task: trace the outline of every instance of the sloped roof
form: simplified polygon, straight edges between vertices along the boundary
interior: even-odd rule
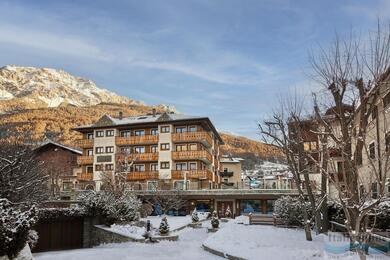
[[[49,139],[44,140],[39,146],[34,149],[34,151],[36,151],[40,150],[46,146],[51,145],[57,146],[62,148],[66,150],[68,150],[74,153],[76,153],[82,155],[82,151],[78,149],[67,146],[64,145],[53,141]]]

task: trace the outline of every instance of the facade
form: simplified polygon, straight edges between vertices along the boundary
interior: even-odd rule
[[[222,186],[224,188],[240,187],[240,186],[242,182],[242,163],[243,159],[241,158],[234,158],[230,156],[223,155],[221,158],[220,162],[221,166],[221,170],[219,174],[221,178]]]
[[[48,185],[52,196],[55,197],[59,196],[64,199],[70,198],[70,194],[78,188],[78,177],[81,173],[81,169],[77,162],[77,157],[81,155],[82,151],[48,140],[34,149],[37,159],[42,163],[42,167],[49,177]]]
[[[181,190],[212,189],[218,188],[221,182],[218,172],[220,171],[219,148],[223,141],[208,117],[198,117],[172,113],[157,114],[154,110],[150,115],[123,118],[121,113],[115,118],[105,115],[94,124],[89,126],[83,126],[73,129],[83,134],[83,139],[78,142],[84,153],[78,157],[78,164],[82,167],[82,172],[78,178],[81,189],[93,189],[98,190],[102,189],[104,175],[120,172],[126,174],[128,188],[132,190],[148,190],[159,189],[170,190],[177,189]]]

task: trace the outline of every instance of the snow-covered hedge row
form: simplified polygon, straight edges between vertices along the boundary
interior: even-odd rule
[[[98,192],[94,191],[90,191],[79,196],[79,200],[81,201],[81,205],[85,207],[86,212],[92,215],[97,216],[101,215],[104,219],[106,224],[110,225],[117,222],[133,221],[138,217],[138,213],[141,206],[141,201],[132,193],[128,192],[118,195],[111,192],[102,191]]]
[[[17,205],[13,204],[6,199],[0,199],[0,257],[7,255],[11,259],[17,255],[26,245],[27,241],[32,244],[35,242],[36,238],[35,234],[31,230],[32,226],[35,224],[38,218],[38,211],[34,205],[29,207],[25,205]]]
[[[75,206],[77,207],[63,208],[40,208],[39,211],[39,220],[62,219],[66,219],[79,217],[83,217],[89,215],[85,208],[83,207]]]
[[[302,203],[299,201],[298,197],[283,196],[275,201],[274,209],[274,213],[275,217],[279,218],[281,222],[285,225],[294,226],[303,226],[304,222],[303,213],[302,209],[303,209]],[[308,212],[310,217],[312,212]]]

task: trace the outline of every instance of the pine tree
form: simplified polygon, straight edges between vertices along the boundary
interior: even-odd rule
[[[218,218],[217,213],[216,211],[213,211],[212,215],[211,224],[213,228],[218,228],[219,226],[219,222]]]
[[[163,217],[160,224],[159,231],[160,235],[167,235],[169,232],[169,225],[167,221],[167,218],[165,217]]]
[[[196,209],[196,207],[192,213],[191,218],[192,216],[192,222],[195,223],[199,222],[199,217]]]
[[[227,206],[225,213],[225,217],[230,218],[232,217],[232,213],[229,206]]]

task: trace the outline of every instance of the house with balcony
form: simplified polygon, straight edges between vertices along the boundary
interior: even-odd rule
[[[220,186],[221,180],[219,176],[220,168],[220,159],[219,148],[223,141],[209,118],[173,113],[158,114],[154,109],[152,114],[139,116],[123,117],[121,112],[117,118],[106,115],[101,118],[93,125],[81,126],[74,129],[82,134],[83,138],[77,144],[83,149],[82,155],[77,158],[82,170],[78,180],[81,189],[92,189],[99,190],[103,189],[103,176],[108,173],[121,173],[127,176],[128,189],[135,190],[148,190],[161,189],[172,190],[177,189],[181,190],[192,189],[214,189]]]

